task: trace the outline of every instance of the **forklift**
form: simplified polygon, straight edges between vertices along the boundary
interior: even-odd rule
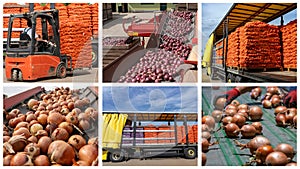
[[[8,32],[6,52],[5,62],[6,68],[6,76],[8,80],[17,81],[24,81],[35,80],[41,78],[50,77],[55,76],[59,78],[65,78],[67,74],[67,70],[72,70],[72,64],[71,57],[60,53],[60,44],[59,21],[59,11],[54,8],[54,4],[51,4],[50,10],[40,11],[35,11],[32,2],[29,7],[30,8],[30,12],[22,14],[11,14],[8,27]],[[12,38],[13,33],[13,25],[21,22],[25,21],[32,23],[31,32],[31,39],[22,40],[22,38],[18,39],[17,41]],[[36,40],[36,30],[41,28],[42,34]]]

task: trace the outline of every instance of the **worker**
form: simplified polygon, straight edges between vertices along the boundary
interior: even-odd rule
[[[224,107],[225,107],[229,104],[235,99],[241,95],[248,92],[251,92],[251,90],[257,87],[252,87],[238,86],[240,87],[236,87],[226,92],[226,93],[216,97],[215,101],[214,102],[219,98],[226,98],[227,100]],[[288,93],[284,96],[283,100],[283,104],[287,107],[297,107],[297,87],[295,86],[293,87],[289,87],[288,89]],[[264,98],[263,96],[262,98]]]
[[[27,22],[27,25],[28,27],[24,29],[22,34],[21,35],[20,39],[23,40],[31,40],[32,38],[32,23],[29,19]],[[39,35],[35,33],[35,39],[37,40],[39,36],[37,36]],[[27,38],[26,36],[27,34]]]

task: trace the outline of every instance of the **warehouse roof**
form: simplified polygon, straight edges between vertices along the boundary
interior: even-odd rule
[[[102,112],[105,113],[119,113],[126,114],[128,115],[128,119],[133,120],[135,115],[136,115],[136,120],[139,121],[174,121],[175,115],[177,121],[184,121],[184,119],[185,117],[187,121],[197,121],[198,117],[198,114],[196,113],[191,113],[181,112],[179,113],[165,112],[128,112]]]
[[[224,23],[227,19],[228,18],[229,19],[228,30],[229,33],[233,31],[237,28],[244,25],[245,24],[250,21],[262,21],[267,23],[293,10],[297,8],[297,4],[295,3],[235,3],[230,9],[227,13],[213,32],[216,36],[218,41],[219,40],[223,37],[223,29]]]

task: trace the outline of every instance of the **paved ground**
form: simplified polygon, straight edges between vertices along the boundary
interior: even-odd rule
[[[98,81],[98,68],[93,68],[90,70],[78,70],[73,72],[75,73],[71,74],[68,74],[67,78],[61,79],[54,77],[45,78],[34,81],[26,82],[13,82],[16,83],[30,83],[51,82],[71,82],[75,83],[79,82],[92,83],[97,83]],[[4,83],[8,82],[12,82],[14,81],[9,81],[6,79],[5,70],[4,68],[3,73],[3,81]]]
[[[202,82],[211,83],[222,83],[222,81],[220,80],[211,80],[209,76],[208,77],[207,72],[205,68],[202,68]]]
[[[107,162],[103,162],[103,166],[197,166],[198,160],[198,158],[194,159],[186,159],[179,157],[171,157],[167,158],[155,158],[143,160],[135,159],[131,159],[127,161],[118,163]]]

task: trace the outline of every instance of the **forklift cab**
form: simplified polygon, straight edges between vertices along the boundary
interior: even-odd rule
[[[11,15],[10,18],[8,30],[7,47],[7,54],[17,57],[25,57],[29,55],[36,55],[43,54],[55,56],[60,56],[59,40],[60,41],[58,29],[59,29],[58,16],[58,10],[50,10],[46,11],[41,11],[33,12],[22,14]],[[24,39],[20,38],[24,30],[31,34],[30,39]],[[12,30],[16,27],[20,27],[21,25],[26,27],[19,29],[19,34],[17,34]],[[32,26],[29,31],[26,23],[30,22]],[[37,33],[39,38],[35,39]],[[22,53],[22,55],[19,54]]]
[[[37,11],[21,14],[12,14],[10,17],[8,29],[7,47],[5,60],[6,70],[6,76],[8,80],[18,81],[29,80],[35,80],[41,78],[55,76],[62,78],[66,77],[66,69],[69,57],[67,56],[62,56],[60,52],[59,18],[58,9],[49,9],[51,10]],[[27,27],[27,22],[30,22],[31,30],[29,32],[30,38],[24,40],[19,38],[25,28],[20,28],[20,26]],[[40,38],[35,38],[37,33]]]

